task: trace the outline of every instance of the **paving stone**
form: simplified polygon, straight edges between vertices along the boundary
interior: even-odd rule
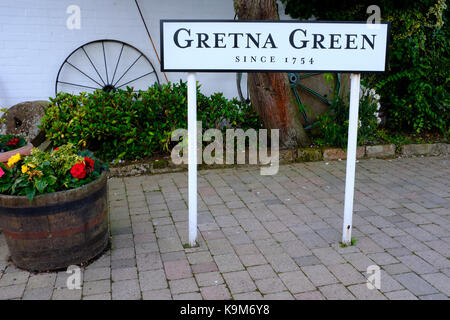
[[[51,287],[53,288],[55,284],[57,275],[56,273],[50,273],[46,274],[42,274],[32,275],[30,276],[27,284],[27,288],[35,289],[36,288],[46,288]]]
[[[247,271],[240,271],[227,273],[222,274],[230,290],[232,295],[239,293],[250,292],[255,290],[256,288],[255,284]]]
[[[409,255],[412,254],[412,251],[404,247],[399,247],[395,248],[388,248],[386,251],[393,256],[397,258],[403,256]]]
[[[399,282],[408,290],[417,296],[438,293],[436,289],[427,282],[414,273],[403,273],[405,274],[394,275],[393,278]]]
[[[272,277],[274,278],[266,278],[258,280],[255,281],[255,283],[260,292],[264,295],[272,293],[282,292],[282,291],[286,290],[286,288],[282,281],[277,277]]]
[[[399,291],[395,291],[386,293],[387,298],[391,300],[418,300],[418,298],[409,291],[407,290],[401,290]]]
[[[262,294],[256,291],[254,291],[252,292],[241,293],[235,294],[233,295],[233,299],[236,300],[261,300],[263,299]]]
[[[205,287],[201,288],[201,293],[202,297],[206,300],[227,300],[231,299],[231,296],[228,290],[225,286],[226,285],[221,285],[217,286]]]
[[[234,250],[229,241],[222,239],[218,239],[216,240],[212,240],[207,242],[207,244],[210,250],[211,254],[215,255],[219,255],[228,254],[234,253]]]
[[[299,269],[297,265],[293,259],[289,256],[286,254],[281,254],[277,255],[266,255],[265,257],[267,260],[271,265],[275,271],[276,272],[282,272],[295,271]]]
[[[235,254],[225,254],[223,255],[218,255],[214,256],[214,259],[221,273],[244,270],[244,268],[237,255]]]
[[[386,300],[386,297],[376,289],[369,289],[366,284],[358,284],[350,286],[348,288],[352,293],[358,300]]]
[[[436,288],[447,296],[450,296],[450,278],[442,273],[434,273],[432,274],[428,274],[422,275],[422,277]]]
[[[394,291],[400,290],[404,289],[404,287],[390,275],[384,270],[380,270],[380,287],[381,285],[380,291],[384,293]]]
[[[202,251],[204,252],[195,252],[187,254],[187,258],[190,264],[196,264],[212,262],[214,261],[210,253],[206,251]]]
[[[107,292],[109,293],[95,294],[96,295],[83,296],[82,300],[111,300],[111,293]]]
[[[172,298],[172,296],[169,290],[170,289],[159,289],[161,290],[144,291],[142,292],[142,296],[143,300],[171,300]]]
[[[362,271],[366,272],[368,267],[372,265],[376,265],[374,262],[365,255],[361,253],[349,253],[351,254],[346,254],[342,256],[353,266],[359,271]]]
[[[38,287],[40,288],[36,288],[30,289],[32,288],[27,288],[24,293],[22,299],[25,300],[50,300],[52,296],[53,292],[53,287],[46,287],[48,288]]]
[[[29,278],[29,273],[27,272],[12,272],[10,273],[5,273],[0,280],[0,287],[16,285],[21,284],[23,284],[27,282]]]
[[[174,295],[184,293],[195,292],[199,290],[199,289],[194,278],[184,278],[186,279],[171,280],[169,283],[170,290],[173,296]]]
[[[111,268],[112,270],[117,269],[132,267],[135,267],[137,263],[135,258],[131,259],[126,259],[116,260],[111,262]]]
[[[12,299],[21,298],[24,292],[26,284],[17,284],[13,285],[0,287],[0,300],[8,300]]]
[[[111,268],[105,267],[107,268],[101,268],[87,269],[84,273],[84,281],[92,281],[110,279],[111,275]]]
[[[135,267],[131,267],[129,268],[113,269],[112,272],[112,280],[115,281],[128,280],[137,279],[138,277],[137,272],[137,268]]]
[[[296,300],[325,300],[324,296],[318,291],[311,291],[307,292],[301,293],[294,295],[294,296]]]
[[[288,272],[279,274],[280,279],[281,279],[290,292],[294,294],[299,293],[310,291],[315,289],[315,287],[301,271],[291,271],[293,272]]]
[[[328,267],[329,269],[332,273],[343,285],[347,286],[352,284],[356,284],[366,282],[366,278],[357,270],[351,265],[347,263],[342,264],[332,265]]]
[[[161,270],[153,270],[149,271],[139,272],[139,281],[141,288],[142,291],[149,291],[168,288],[168,286],[164,270],[160,269]]]
[[[73,290],[65,288],[58,288],[53,291],[52,300],[81,300],[82,293],[82,289],[73,289]]]
[[[112,261],[122,259],[130,259],[135,257],[135,251],[134,247],[126,247],[128,248],[124,248],[116,249],[111,251],[111,259]]]
[[[195,264],[191,266],[193,274],[194,273],[201,273],[218,271],[218,268],[215,262],[213,261],[211,262],[210,262]]]
[[[97,294],[101,294],[106,293],[111,291],[111,284],[110,280],[100,280],[98,281],[92,281],[84,282],[82,288],[83,286],[83,296],[85,296]]]
[[[368,254],[368,257],[373,260],[376,264],[381,266],[386,265],[398,263],[399,261],[391,255],[387,253],[383,252],[382,253],[378,253]]]
[[[394,238],[404,246],[410,250],[415,252],[416,251],[424,251],[429,250],[429,247],[422,242],[409,235],[405,235],[407,236],[402,236],[396,237]]]
[[[331,265],[345,263],[345,260],[333,249],[329,247],[328,248],[324,248],[312,249],[313,254],[318,257],[323,264],[327,265]]]
[[[308,278],[314,285],[319,286],[337,283],[338,281],[328,270],[325,266],[321,265],[316,265],[314,266],[308,266],[302,267],[302,271],[305,273]]]
[[[256,280],[267,278],[271,278],[276,277],[276,273],[270,265],[266,264],[267,265],[262,265],[250,267],[247,270],[252,278]]]
[[[224,281],[220,273],[218,272],[210,272],[206,273],[194,274],[195,277],[199,286],[201,287],[219,285],[224,283]]]
[[[163,239],[158,239],[158,243],[160,250],[161,253],[171,252],[183,250],[183,247],[179,238],[165,238]]]
[[[301,267],[315,265],[321,264],[321,262],[316,256],[312,255],[308,256],[294,258],[295,262]]]
[[[294,300],[294,298],[290,292],[284,291],[285,292],[280,292],[272,293],[265,295],[264,296],[264,300]]]
[[[367,237],[363,238],[359,238],[356,244],[356,245],[362,252],[367,254],[371,253],[384,252],[384,249],[381,247],[371,239]]]
[[[418,297],[422,300],[449,300],[448,296],[446,296],[442,294],[438,293],[440,294],[434,294],[422,296]]]
[[[441,269],[446,268],[450,268],[450,260],[444,257],[440,254],[437,252],[433,250],[428,250],[426,251],[418,251],[414,253],[418,256],[419,256],[428,263],[437,268]]]
[[[137,279],[131,279],[133,280],[129,280],[115,281],[112,285],[112,299],[115,300],[139,300],[141,299],[141,295],[139,283]]]
[[[159,253],[147,253],[143,254],[140,254],[136,256],[136,262],[139,272],[144,271],[161,269],[163,266],[161,257]],[[126,264],[122,266],[119,267],[132,267],[133,265]]]
[[[164,269],[166,273],[167,277],[167,279],[172,280],[186,278],[192,277],[192,272],[187,259],[183,260],[170,261],[165,263],[164,264]]]
[[[415,255],[407,255],[409,256],[405,256],[399,257],[399,260],[408,267],[415,272],[420,274],[433,273],[434,273],[438,270],[431,265],[419,257]]]
[[[330,284],[332,285],[323,286],[319,288],[320,292],[329,300],[355,300],[355,298],[346,287],[341,284]]]
[[[261,254],[255,254],[253,255],[243,255],[239,256],[240,259],[245,267],[248,267],[258,265],[266,264],[267,262],[263,255]]]
[[[173,300],[203,300],[203,299],[200,293],[196,292],[191,292],[187,293],[184,293],[173,295]]]

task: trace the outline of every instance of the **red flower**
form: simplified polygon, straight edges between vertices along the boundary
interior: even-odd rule
[[[59,149],[60,148],[58,147],[53,150],[55,151]]]
[[[81,162],[76,164],[71,168],[70,172],[74,178],[81,179],[85,178],[86,174],[85,166],[86,167],[84,163]]]
[[[16,146],[18,144],[19,140],[18,138],[14,138],[12,139],[6,143],[7,146],[11,146],[9,145]]]
[[[87,166],[89,166],[91,172],[92,171],[94,170],[94,165],[95,161],[92,159],[88,157],[86,157],[85,156],[84,161]]]

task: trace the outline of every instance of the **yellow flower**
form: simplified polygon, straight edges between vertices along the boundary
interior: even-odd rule
[[[27,165],[31,168],[35,168],[37,166],[31,163]]]
[[[22,165],[21,169],[22,173],[26,173],[28,170],[28,166],[26,165]]]
[[[15,154],[16,155],[10,157],[7,164],[9,167],[13,167],[15,163],[16,163],[21,160],[21,158],[20,153],[19,153]]]

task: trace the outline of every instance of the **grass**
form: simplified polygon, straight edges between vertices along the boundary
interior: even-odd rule
[[[358,240],[358,239],[352,237],[350,242],[350,246],[354,246]],[[344,248],[348,247],[348,244],[344,243],[342,243],[340,244],[342,248]]]

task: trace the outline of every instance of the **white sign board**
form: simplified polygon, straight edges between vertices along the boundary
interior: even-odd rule
[[[326,22],[272,21],[198,20],[161,20],[161,41],[162,71],[226,72],[249,71],[308,71],[331,72],[382,72],[386,71],[389,28],[389,23],[369,24],[362,22]]]

